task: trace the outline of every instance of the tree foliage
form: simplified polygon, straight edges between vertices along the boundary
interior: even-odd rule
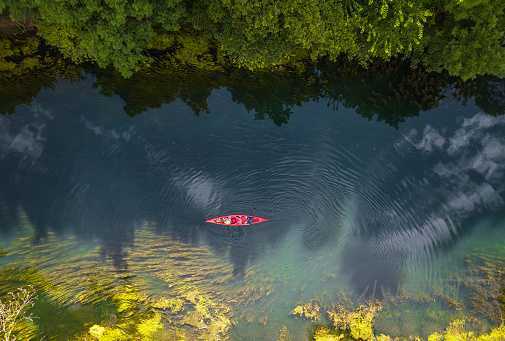
[[[64,0],[48,1],[44,0],[30,1],[8,0],[7,6],[10,15],[15,21],[30,18],[35,22],[39,35],[45,39],[48,44],[55,46],[66,56],[77,62],[94,61],[101,67],[112,65],[124,75],[128,76],[148,60],[144,52],[149,42],[156,36],[155,31],[167,32],[179,30],[179,20],[183,13],[180,0],[157,1],[143,0],[116,1],[112,0],[88,0],[84,1],[74,0]]]
[[[487,74],[505,77],[505,2],[492,0],[452,0],[446,2],[439,12],[435,22],[431,25],[429,33],[424,40],[425,51],[421,57],[422,62],[433,70],[438,71],[446,70],[452,75],[467,79],[473,78],[477,75]]]
[[[101,67],[113,66],[125,76],[129,76],[154,58],[168,60],[173,63],[190,65],[200,69],[218,69],[227,66],[256,70],[293,66],[325,59],[336,61],[343,57],[365,66],[379,60],[387,61],[393,58],[406,58],[436,71],[447,71],[452,75],[468,79],[483,74],[505,76],[505,2],[492,0],[339,0],[256,0],[252,1],[238,0],[124,0],[0,0],[0,12],[19,22],[31,22],[37,29],[37,33],[46,43],[59,49],[63,55],[77,62],[93,61]]]

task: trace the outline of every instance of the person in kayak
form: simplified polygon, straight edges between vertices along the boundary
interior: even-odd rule
[[[249,225],[253,224],[253,216],[247,216],[247,225]]]
[[[237,221],[237,217],[233,216],[231,218],[231,224],[233,225],[237,224],[238,220]]]

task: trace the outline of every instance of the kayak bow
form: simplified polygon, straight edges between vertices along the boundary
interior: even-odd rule
[[[233,215],[220,216],[213,218],[207,219],[206,222],[220,225],[231,226],[248,226],[269,221],[269,219],[261,217],[256,216],[252,216],[240,214],[231,214]]]

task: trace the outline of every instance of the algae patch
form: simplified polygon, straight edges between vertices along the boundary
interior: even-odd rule
[[[316,341],[338,341],[343,340],[345,336],[337,331],[325,326],[316,326],[314,330],[313,336],[313,340]]]
[[[206,248],[193,246],[174,241],[166,237],[155,236],[148,228],[137,231],[136,239],[139,245],[126,250],[124,256],[129,268],[119,271],[112,262],[102,257],[99,248],[81,246],[77,240],[72,238],[61,240],[50,234],[43,244],[32,245],[30,237],[18,237],[7,251],[13,258],[9,264],[0,267],[0,294],[9,292],[20,286],[31,285],[36,293],[44,298],[44,308],[36,308],[39,312],[53,316],[52,312],[58,311],[61,321],[54,321],[45,317],[34,319],[34,338],[59,337],[63,339],[94,340],[116,340],[151,339],[155,340],[192,339],[227,340],[232,324],[231,293],[223,291],[223,287],[232,276],[232,265],[215,256]],[[91,317],[80,316],[78,321],[70,321],[73,311],[88,310],[88,306],[94,312]],[[75,324],[67,330],[59,328],[69,323]],[[45,325],[56,322],[58,326]]]
[[[310,320],[316,321],[320,319],[320,311],[321,309],[318,303],[314,302],[310,302],[312,303],[302,304],[297,306],[291,311],[291,315],[302,318]]]
[[[374,325],[374,320],[378,312],[382,309],[382,305],[378,303],[367,303],[369,304],[362,305],[351,311],[347,310],[341,305],[337,305],[333,310],[328,312],[328,317],[335,328],[340,331],[347,332],[355,339],[369,340],[373,338],[374,333],[373,329]]]

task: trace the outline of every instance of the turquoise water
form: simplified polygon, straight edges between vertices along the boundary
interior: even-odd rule
[[[487,89],[463,100],[449,83],[434,90],[422,83],[417,97],[423,97],[427,86],[430,100],[418,100],[414,89],[406,94],[392,82],[368,82],[367,78],[348,79],[315,85],[300,77],[222,81],[205,88],[201,80],[189,91],[180,78],[156,78],[150,83],[135,80],[118,82],[87,72],[78,81],[55,77],[51,86],[45,86],[0,118],[0,248],[25,251],[0,259],[3,265],[41,253],[49,260],[34,265],[45,270],[92,256],[97,263],[110,264],[110,272],[129,273],[148,282],[148,292],[159,294],[171,289],[153,275],[167,261],[180,262],[173,252],[198,252],[221,267],[211,285],[222,295],[246,289],[252,290],[230,304],[234,323],[229,335],[235,340],[274,339],[285,325],[294,340],[308,338],[312,323],[290,317],[290,311],[298,304],[314,301],[327,308],[345,297],[354,302],[403,296],[416,297],[401,304],[386,304],[376,328],[394,335],[425,335],[444,326],[462,311],[450,308],[441,296],[466,301],[469,294],[462,283],[468,276],[467,258],[474,254],[505,261],[505,117],[492,111],[505,101],[503,82],[495,80],[475,85]],[[203,223],[208,217],[237,212],[268,217],[273,221],[245,229],[230,229]],[[206,287],[206,265],[197,259],[187,271],[188,284]],[[411,303],[424,295],[434,296],[433,304]],[[489,319],[465,305],[466,310],[488,324]],[[183,261],[178,277],[185,278]]]

